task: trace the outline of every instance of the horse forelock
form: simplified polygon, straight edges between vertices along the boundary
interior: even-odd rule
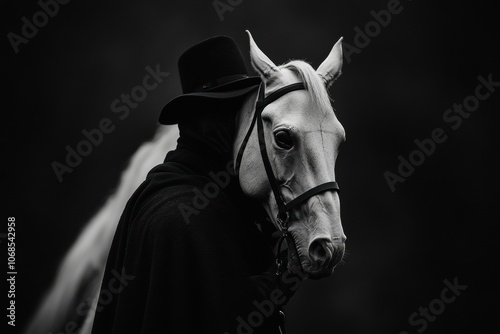
[[[326,113],[329,112],[333,112],[332,101],[328,91],[325,86],[324,80],[321,78],[310,64],[302,60],[292,60],[278,67],[280,69],[288,69],[294,73],[303,81],[311,99],[318,109]]]

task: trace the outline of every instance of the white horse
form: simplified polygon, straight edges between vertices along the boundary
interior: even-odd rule
[[[305,61],[292,61],[277,67],[257,46],[249,32],[251,64],[261,76],[266,97],[285,87],[303,82],[305,88],[287,92],[261,110],[261,123],[264,139],[259,138],[259,131],[252,121],[256,108],[257,93],[249,95],[238,114],[238,129],[234,144],[235,161],[240,160],[239,175],[242,190],[248,196],[261,202],[275,226],[287,235],[290,245],[288,255],[288,269],[313,278],[325,277],[332,273],[335,265],[343,258],[345,237],[341,223],[339,197],[333,185],[335,178],[334,168],[340,145],[345,139],[345,133],[333,110],[328,94],[328,87],[341,74],[342,60],[342,44],[340,39],[316,71]],[[60,329],[81,327],[80,333],[90,333],[107,256],[118,221],[127,201],[151,168],[162,162],[167,152],[174,149],[178,133],[177,128],[161,126],[152,141],[142,145],[132,158],[127,168],[123,173],[117,190],[90,221],[61,263],[57,277],[30,324],[25,334],[49,333]],[[295,202],[287,211],[286,225],[278,217],[282,211],[278,197],[282,197],[285,204]],[[265,169],[261,149],[261,140],[265,139],[271,172]],[[271,189],[270,178],[274,178],[279,190]],[[241,147],[248,132],[248,141]]]

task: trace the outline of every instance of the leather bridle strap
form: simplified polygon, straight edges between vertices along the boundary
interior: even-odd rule
[[[304,83],[300,82],[289,85],[281,88],[272,93],[267,97],[265,97],[265,87],[263,83],[260,85],[259,90],[258,100],[256,104],[255,113],[248,131],[242,143],[236,159],[235,169],[238,173],[242,157],[254,126],[257,124],[259,147],[268,179],[278,207],[278,212],[277,219],[282,232],[286,237],[287,229],[288,212],[293,208],[301,204],[313,196],[329,190],[339,191],[339,187],[337,183],[333,181],[324,183],[314,187],[287,203],[285,203],[268,157],[266,146],[265,136],[263,127],[262,112],[266,106],[275,101],[279,98],[288,93],[297,90],[302,90],[306,89]]]
[[[283,87],[270,94],[268,97],[265,97],[265,87],[263,82],[260,86],[254,116],[236,157],[235,168],[236,173],[239,173],[239,169],[244,151],[256,123],[257,125],[257,132],[260,150],[266,173],[278,207],[277,221],[280,227],[282,234],[277,244],[276,257],[277,270],[276,275],[282,275],[283,262],[280,255],[283,241],[289,242],[290,238],[288,231],[288,212],[293,208],[301,204],[313,196],[329,190],[339,191],[338,184],[333,181],[324,183],[314,187],[305,192],[286,204],[280,191],[280,187],[276,179],[267,153],[265,137],[263,126],[262,113],[265,107],[279,98],[288,93],[297,90],[302,90],[306,89],[304,83],[300,82]],[[281,322],[279,326],[280,333],[285,333],[285,324],[284,313],[278,306]]]
[[[264,84],[261,84],[259,88],[259,99],[256,104],[256,111],[260,109],[260,113],[268,105],[284,95],[292,91],[299,90],[306,90],[305,86],[303,82],[299,82],[285,86],[279,89],[272,93],[267,97],[265,97],[265,92]]]
[[[292,200],[285,205],[285,209],[288,211],[292,209],[294,207],[299,205],[303,202],[307,200],[311,197],[319,193],[321,193],[328,190],[334,190],[338,191],[340,190],[338,185],[337,182],[331,181],[333,182],[327,182],[317,186],[309,190],[297,197]]]
[[[301,90],[305,89],[304,83],[296,83],[281,88],[276,91],[272,93],[266,98],[264,90],[264,86],[262,83],[259,87],[259,92],[258,99],[256,103],[256,107],[253,118],[245,137],[241,145],[237,155],[235,166],[235,171],[238,172],[244,151],[251,135],[253,129],[255,125],[256,121],[262,112],[265,107],[287,93],[296,90]]]

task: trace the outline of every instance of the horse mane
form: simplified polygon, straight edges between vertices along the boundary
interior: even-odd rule
[[[304,83],[307,90],[314,104],[315,103],[319,110],[322,110],[326,112],[334,112],[331,104],[332,100],[329,95],[328,91],[325,87],[325,83],[321,77],[317,73],[315,69],[308,63],[302,60],[292,60],[282,65],[278,66],[279,69],[286,69],[290,70],[298,75]]]
[[[104,270],[107,256],[117,224],[128,200],[152,168],[162,162],[167,152],[174,149],[178,135],[177,127],[160,126],[152,140],[141,145],[129,161],[128,165],[121,176],[119,184],[114,193],[107,199],[105,203],[86,225],[60,264],[56,278],[41,302],[25,333],[30,334],[55,332],[63,329],[66,323],[75,317],[79,303],[91,301],[95,308]],[[90,333],[94,317],[94,311],[89,313],[78,327],[82,326],[81,334]]]

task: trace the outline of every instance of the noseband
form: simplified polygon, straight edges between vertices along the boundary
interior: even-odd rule
[[[288,219],[290,210],[300,205],[312,197],[320,193],[331,190],[334,191],[339,191],[339,187],[336,181],[328,182],[315,186],[287,203],[284,200],[277,181],[274,174],[267,152],[263,127],[262,112],[267,106],[286,94],[293,91],[300,90],[305,90],[306,88],[303,82],[299,82],[285,86],[265,97],[265,88],[264,83],[260,83],[259,92],[254,115],[249,129],[242,143],[237,155],[235,168],[238,173],[244,151],[256,122],[257,124],[258,138],[260,150],[266,173],[277,204],[278,210],[277,221],[281,229],[282,235],[278,243],[277,258],[278,270],[277,275],[281,274],[281,261],[278,256],[283,240],[288,237]]]

